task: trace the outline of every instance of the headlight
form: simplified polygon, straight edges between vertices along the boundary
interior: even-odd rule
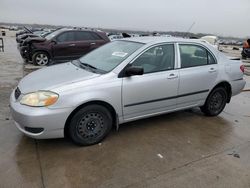
[[[47,91],[39,91],[35,92],[29,93],[23,96],[20,101],[21,104],[31,106],[38,107],[49,106],[55,103],[57,100],[59,96],[59,95],[53,92]]]

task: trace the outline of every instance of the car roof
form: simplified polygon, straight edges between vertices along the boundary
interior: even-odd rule
[[[99,30],[92,29],[86,28],[62,28],[57,30],[62,32],[65,31],[87,31],[94,32],[98,32]]]
[[[159,36],[147,36],[143,37],[135,37],[120,39],[121,40],[126,41],[137,42],[147,44],[154,44],[166,42],[188,42],[199,43],[204,44],[204,42],[203,42],[199,39],[189,39],[173,37]]]

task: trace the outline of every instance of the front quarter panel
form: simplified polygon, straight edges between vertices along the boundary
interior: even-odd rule
[[[73,108],[74,109],[83,104],[94,101],[102,101],[107,103],[111,105],[115,110],[118,116],[122,117],[121,91],[122,79],[118,78],[116,74],[112,73],[107,74],[109,75],[104,75],[92,80],[80,82],[75,83],[52,90],[59,94],[59,98],[57,102],[53,105],[48,108]]]

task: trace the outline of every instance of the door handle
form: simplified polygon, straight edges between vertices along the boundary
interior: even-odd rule
[[[209,69],[210,74],[211,73],[216,72],[216,69],[212,67],[212,68]]]
[[[90,43],[90,45],[95,45],[97,43],[92,42],[94,43]]]
[[[173,73],[172,73],[170,74],[169,74],[167,78],[170,79],[178,78],[178,75]]]
[[[72,46],[70,47],[75,46],[75,44],[71,44],[68,46]]]

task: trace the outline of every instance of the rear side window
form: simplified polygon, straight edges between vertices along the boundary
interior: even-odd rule
[[[96,40],[103,40],[99,35],[93,32],[91,33],[95,41]]]
[[[215,64],[216,62],[213,56],[204,48],[196,45],[184,44],[180,44],[179,47],[180,51],[181,63],[181,68],[185,68],[190,67],[199,66],[211,64]]]
[[[57,42],[68,42],[75,41],[74,34],[74,32],[65,32],[61,34],[57,37]]]

